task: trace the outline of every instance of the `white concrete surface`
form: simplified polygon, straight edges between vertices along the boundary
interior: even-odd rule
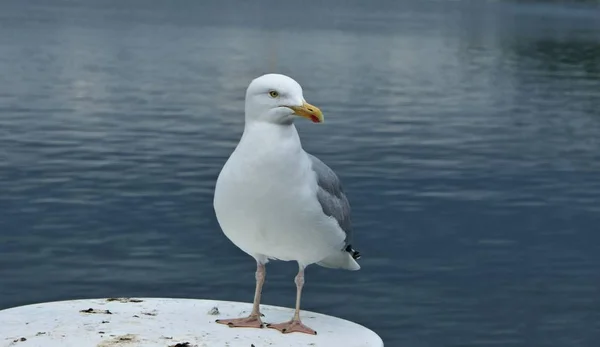
[[[207,300],[154,298],[130,299],[101,299],[79,300],[44,303],[18,307],[0,311],[0,347],[10,347],[167,347],[171,346],[182,347],[279,347],[313,346],[322,347],[382,347],[383,343],[379,336],[369,329],[349,321],[308,311],[301,312],[304,323],[318,332],[317,336],[298,333],[283,334],[274,329],[232,328],[214,322],[219,318],[234,318],[248,315],[252,304]],[[277,323],[289,320],[293,313],[292,309],[265,305],[261,305],[264,323]]]

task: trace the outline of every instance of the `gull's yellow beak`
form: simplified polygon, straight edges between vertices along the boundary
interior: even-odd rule
[[[289,108],[293,110],[297,115],[310,119],[313,123],[320,123],[324,122],[324,118],[322,113],[319,108],[304,101],[302,106],[289,106]]]

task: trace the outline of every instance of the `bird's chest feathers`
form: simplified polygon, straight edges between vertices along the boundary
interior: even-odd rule
[[[262,193],[255,190],[249,189],[256,195],[252,198],[258,198],[262,195],[270,195],[277,192],[282,193],[296,188],[302,182],[307,183],[306,177],[312,175],[310,161],[303,149],[294,128],[289,131],[254,131],[246,134],[231,157],[230,183],[248,188],[255,187],[261,187]]]
[[[307,181],[305,178],[311,174],[309,164],[305,155],[301,149],[286,150],[285,148],[266,148],[259,149],[251,153],[243,150],[236,154],[243,158],[235,165],[234,177],[231,177],[232,183],[241,190],[246,191],[250,194],[252,199],[259,199],[263,197],[268,197],[272,199],[278,196],[284,196],[296,190],[304,189]]]
[[[256,237],[263,233],[293,225],[294,221],[305,220],[311,212],[315,212],[319,207],[314,198],[317,189],[316,178],[312,168],[310,159],[302,148],[295,129],[290,133],[282,133],[264,131],[245,134],[224,168],[224,177],[220,177],[222,190],[218,203],[226,207],[230,217],[247,230],[252,229],[257,232]]]

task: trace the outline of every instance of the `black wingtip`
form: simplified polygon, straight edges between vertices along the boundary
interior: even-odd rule
[[[361,256],[359,252],[353,249],[351,245],[348,245],[345,250],[349,253],[350,253],[353,259],[356,260],[360,259]]]

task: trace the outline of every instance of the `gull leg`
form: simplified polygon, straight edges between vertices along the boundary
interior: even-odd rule
[[[293,317],[290,321],[282,323],[276,324],[267,324],[266,327],[275,329],[285,334],[287,333],[298,332],[314,335],[318,334],[316,331],[308,327],[301,322],[300,315],[300,308],[301,294],[304,283],[304,267],[301,265],[299,265],[299,271],[295,279],[295,283],[297,288],[296,303],[295,312]]]
[[[217,323],[222,324],[228,325],[230,327],[245,327],[262,328],[263,322],[262,324],[260,309],[260,304],[262,289],[266,275],[265,265],[257,261],[256,280],[256,287],[252,311],[249,316],[244,318],[228,319],[220,319],[216,320]]]

